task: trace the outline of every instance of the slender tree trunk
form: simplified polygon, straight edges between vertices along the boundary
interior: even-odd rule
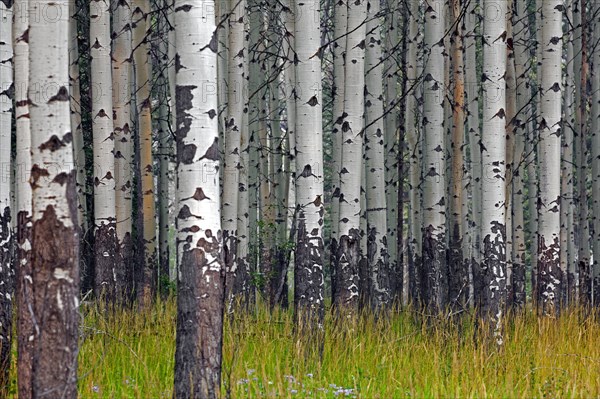
[[[423,259],[423,278],[422,282],[423,298],[430,311],[434,313],[440,312],[445,304],[445,299],[443,293],[443,272],[446,268],[446,177],[446,162],[444,118],[444,105],[445,101],[444,84],[444,51],[443,38],[445,30],[445,22],[444,2],[437,0],[431,2],[425,11],[425,36],[424,107],[422,120],[424,133],[423,156],[423,195],[422,199],[423,219],[422,241]]]
[[[513,125],[515,130],[514,136],[515,142],[513,163],[512,200],[513,206],[512,263],[513,267],[512,280],[512,303],[516,309],[522,309],[526,303],[525,276],[526,272],[525,257],[526,250],[525,243],[524,204],[526,203],[525,194],[524,178],[526,170],[526,163],[525,142],[527,138],[527,130],[528,122],[531,118],[531,90],[529,86],[528,67],[531,63],[529,53],[528,14],[525,1],[519,0],[513,10],[512,20],[514,36],[513,41],[515,60],[516,94],[516,108],[518,112],[514,117]]]
[[[592,116],[591,158],[592,178],[592,203],[593,215],[592,220],[593,224],[592,235],[592,251],[594,255],[593,268],[593,279],[594,295],[600,285],[600,130],[600,50],[596,47],[593,56],[594,70],[592,76],[592,91],[593,95],[591,116]],[[600,36],[600,7],[597,3],[593,3],[594,21],[594,27],[593,42],[596,46]]]
[[[113,47],[112,58],[113,100],[113,116],[115,159],[115,174],[116,234],[118,242],[118,264],[116,272],[117,278],[117,295],[120,301],[132,301],[133,277],[132,202],[132,191],[133,141],[131,137],[132,125],[130,112],[131,108],[131,57],[132,53],[131,30],[132,15],[130,4],[124,0],[117,3],[113,18]]]
[[[137,128],[140,146],[140,164],[142,207],[142,223],[143,255],[137,280],[136,294],[139,307],[148,307],[152,302],[156,287],[157,260],[155,202],[154,195],[154,181],[152,147],[152,132],[150,86],[150,59],[148,39],[150,26],[149,15],[149,4],[143,0],[133,0],[133,13],[132,17],[133,23],[133,55],[135,70],[136,101],[138,121]]]
[[[408,210],[408,222],[409,226],[407,242],[408,252],[408,273],[410,300],[415,304],[422,300],[420,293],[421,288],[419,271],[421,267],[421,245],[422,241],[421,228],[422,224],[420,203],[421,157],[422,153],[418,125],[418,98],[420,98],[420,86],[417,82],[417,52],[419,44],[419,31],[418,27],[419,13],[418,2],[411,2],[409,13],[408,44],[407,63],[406,67],[407,83],[412,90],[406,97],[405,127],[408,157],[408,167],[410,200]]]
[[[334,30],[333,57],[333,84],[332,88],[333,106],[332,114],[333,118],[332,137],[332,157],[333,161],[331,211],[330,263],[331,276],[332,302],[336,305],[339,301],[339,294],[336,290],[337,282],[337,261],[339,233],[340,209],[340,176],[342,157],[342,127],[346,116],[344,112],[345,84],[345,61],[347,36],[348,8],[346,1],[335,1],[334,6]]]
[[[77,398],[77,362],[79,331],[79,231],[77,219],[76,172],[73,168],[73,154],[69,99],[68,50],[69,32],[67,19],[53,20],[32,18],[29,22],[30,63],[29,88],[32,164],[30,181],[32,189],[32,280],[33,302],[30,308],[37,327],[32,338],[32,398],[53,397],[59,392],[62,398]],[[69,15],[68,1],[53,2],[59,15]],[[29,15],[41,15],[43,3],[30,3]],[[46,168],[46,165],[59,165],[59,168]]]
[[[118,253],[117,241],[115,229],[115,163],[114,150],[112,90],[111,66],[110,3],[105,0],[91,0],[90,6],[91,79],[94,92],[92,100],[94,168],[94,201],[95,223],[95,269],[94,290],[97,297],[102,298],[108,303],[113,303],[116,298],[116,278]]]
[[[220,161],[218,137],[217,61],[216,28],[214,15],[205,15],[206,10],[214,10],[214,0],[175,0],[175,13],[177,53],[178,66],[176,76],[177,150],[178,188],[179,196],[177,228],[179,245],[178,305],[175,363],[174,398],[216,398],[220,396],[224,291],[223,244],[221,225],[219,177]]]
[[[402,233],[397,231],[399,217],[403,217],[401,209],[397,206],[399,198],[399,168],[402,166],[398,136],[400,129],[398,98],[398,79],[399,63],[397,59],[404,53],[400,47],[399,20],[402,14],[400,3],[392,1],[385,1],[387,6],[384,23],[385,40],[383,44],[384,48],[383,69],[383,87],[385,98],[382,129],[384,142],[383,147],[385,166],[384,170],[385,194],[386,209],[387,247],[387,253],[389,260],[389,275],[392,300],[401,303],[402,281],[402,271],[398,269],[401,264],[401,254],[398,249],[402,242]],[[378,27],[379,17],[372,20],[375,15],[371,9],[369,13],[370,22],[367,28],[368,36],[374,36],[373,28]],[[376,65],[372,62],[372,66],[367,66],[367,78],[373,75],[369,71]],[[372,50],[378,44],[370,42],[367,51]],[[377,41],[382,34],[377,32]],[[377,96],[373,92],[370,96]],[[381,114],[374,117],[380,118]]]
[[[13,242],[11,216],[11,152],[12,121],[13,101],[15,92],[13,78],[12,16],[13,0],[1,0],[0,5],[0,140],[0,160],[2,164],[2,177],[0,181],[0,331],[0,396],[8,394],[6,388],[9,384],[9,372],[11,361],[12,331],[12,300],[14,285],[14,272],[12,264],[13,248]]]
[[[563,133],[562,138],[561,183],[561,204],[560,263],[563,276],[563,298],[566,305],[576,305],[576,268],[574,230],[573,226],[574,220],[574,181],[573,164],[574,130],[575,124],[574,89],[575,85],[574,74],[574,59],[573,30],[569,29],[566,39],[567,43],[567,58],[565,82],[563,93],[564,101],[564,109],[563,122],[561,128]],[[566,9],[568,21],[573,21],[573,1],[569,1]]]
[[[517,107],[517,90],[513,28],[513,1],[509,0],[507,4],[506,26],[507,32],[506,38],[507,45],[506,56],[507,54],[506,75],[505,79],[506,85],[506,144],[505,198],[504,206],[506,219],[505,228],[506,275],[507,289],[507,308],[513,308],[514,289],[513,278],[513,232],[514,228],[513,213],[514,206],[513,199],[513,185],[515,173],[515,132],[516,128],[515,123],[518,110]]]
[[[28,171],[31,171],[31,136],[28,94],[29,74],[29,46],[28,35],[29,23],[28,4],[27,0],[18,0],[14,6],[13,34],[14,46],[13,64],[16,71],[15,78],[16,157],[15,161],[16,209],[17,213],[16,228],[16,235],[17,251],[15,264],[16,274],[17,342],[17,373],[18,393],[19,397],[26,398],[32,397],[32,359],[33,342],[28,339],[35,334],[34,327],[29,306],[33,303],[32,283],[31,232],[32,198],[32,189],[28,179]],[[75,24],[71,23],[70,28]],[[71,31],[71,41],[73,36]]]
[[[366,188],[367,246],[367,261],[370,277],[370,304],[375,309],[381,309],[389,306],[392,301],[392,271],[389,265],[385,185],[384,122],[382,118],[384,111],[382,75],[383,69],[379,13],[379,0],[372,0],[367,3],[368,14],[365,60],[365,72],[366,76],[365,93],[365,129]]]
[[[589,266],[589,234],[587,188],[587,144],[586,140],[587,112],[587,96],[588,66],[587,45],[586,0],[580,0],[574,8],[573,13],[575,42],[574,47],[575,57],[574,61],[575,71],[575,85],[576,126],[575,149],[575,163],[577,170],[577,216],[576,227],[578,242],[578,261],[580,300],[582,304],[588,304],[592,302],[591,272]]]
[[[323,320],[324,316],[324,289],[323,266],[324,253],[323,232],[324,210],[322,134],[321,59],[317,56],[320,43],[319,0],[301,1],[294,1],[296,19],[294,37],[303,39],[295,43],[297,60],[296,67],[296,148],[298,171],[302,170],[296,177],[297,226],[294,281],[294,302],[298,336],[312,341],[317,349],[321,349],[324,336]]]
[[[482,167],[481,134],[479,112],[479,95],[480,81],[477,69],[477,39],[479,32],[477,28],[477,23],[480,19],[480,15],[477,1],[471,1],[465,17],[466,32],[465,41],[465,64],[466,100],[467,108],[466,123],[469,138],[472,176],[471,193],[471,212],[470,221],[472,225],[472,244],[471,259],[469,259],[472,277],[472,283],[469,288],[478,303],[481,296],[482,288],[482,281],[480,265],[482,260],[481,235],[481,224],[482,202],[481,191]],[[481,307],[481,302],[476,304]]]
[[[502,324],[506,299],[506,278],[505,223],[506,218],[504,204],[506,200],[505,184],[506,150],[505,134],[506,114],[505,82],[506,66],[506,14],[507,6],[506,1],[484,0],[483,40],[484,44],[483,81],[483,126],[481,140],[483,173],[481,182],[482,190],[482,215],[481,220],[483,257],[481,267],[483,279],[482,304],[480,308],[480,316],[488,326],[497,345],[503,345]]]
[[[553,39],[562,37],[562,17],[561,0],[545,0],[542,4],[542,64],[541,85],[540,89],[542,94],[539,127],[540,132],[539,155],[540,174],[539,178],[540,190],[538,194],[539,220],[538,248],[539,286],[539,299],[542,310],[546,315],[554,315],[559,311],[562,279],[559,260],[560,248],[560,153],[561,141],[560,135],[561,115],[561,100],[562,82],[561,75],[562,41]]]
[[[347,41],[346,46],[345,71],[344,107],[345,118],[342,124],[342,147],[340,177],[340,218],[338,227],[339,235],[335,291],[339,298],[336,302],[340,309],[344,308],[351,313],[357,310],[359,295],[360,234],[360,223],[361,203],[360,198],[361,176],[364,171],[362,166],[364,99],[365,45],[367,5],[367,0],[359,0],[348,5]]]
[[[460,20],[461,16],[461,7],[460,0],[452,0],[451,8],[453,21],[455,21],[452,39],[453,87],[452,118],[452,137],[451,146],[452,154],[450,196],[450,210],[449,269],[449,299],[451,307],[455,310],[465,309],[468,298],[468,269],[466,264],[463,260],[463,254],[462,247],[464,243],[463,218],[467,216],[462,214],[463,193],[464,161],[463,149],[464,145],[465,121],[465,99],[463,49],[463,39]]]
[[[244,73],[247,60],[247,49],[244,41],[246,18],[246,0],[230,0],[229,31],[229,42],[227,115],[225,122],[226,129],[223,186],[223,198],[222,223],[224,238],[224,242],[227,294],[227,302],[233,301],[235,293],[234,287],[238,266],[237,251],[238,237],[238,205],[240,185],[241,154],[243,149],[241,146],[242,132],[248,128],[243,123],[244,112],[247,102],[247,81]]]
[[[162,298],[169,294],[168,288],[170,273],[170,260],[171,248],[169,235],[170,231],[169,216],[169,188],[171,177],[169,172],[172,155],[172,137],[170,128],[169,93],[169,83],[168,79],[169,65],[168,21],[164,13],[168,11],[161,11],[158,20],[158,37],[159,43],[158,47],[159,69],[157,80],[159,105],[158,116],[158,138],[159,150],[158,205],[159,209],[158,214],[159,223],[158,234],[158,288]],[[168,0],[159,4],[168,10]]]

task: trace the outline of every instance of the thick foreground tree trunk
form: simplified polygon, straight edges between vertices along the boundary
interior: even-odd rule
[[[175,383],[174,398],[216,398],[220,396],[224,294],[223,242],[221,227],[219,175],[220,161],[218,137],[217,64],[216,24],[213,14],[206,15],[206,10],[214,10],[214,1],[190,0],[175,0],[175,14],[177,53],[176,92],[178,196],[178,267],[177,328],[175,362]]]
[[[30,82],[29,99],[30,103],[32,164],[30,181],[33,195],[32,232],[32,278],[33,302],[30,307],[36,327],[33,337],[32,398],[58,397],[77,398],[77,362],[79,330],[79,229],[77,219],[76,172],[73,167],[72,136],[70,123],[68,57],[68,46],[69,34],[67,18],[53,20],[31,18],[29,31],[30,53]],[[68,1],[63,0],[53,2],[59,15],[69,15]],[[40,15],[43,3],[31,3],[30,15]]]

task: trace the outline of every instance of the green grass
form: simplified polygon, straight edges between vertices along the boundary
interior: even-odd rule
[[[378,322],[368,315],[361,317],[357,323],[343,323],[335,327],[330,315],[326,321],[326,336],[322,363],[305,357],[301,343],[294,341],[293,318],[290,313],[260,311],[253,315],[235,315],[226,323],[224,341],[223,396],[229,391],[232,398],[341,398],[345,397],[370,398],[438,397],[501,398],[525,397],[532,398],[598,397],[600,393],[600,325],[593,316],[584,319],[579,311],[566,314],[555,320],[539,319],[530,313],[512,318],[506,324],[504,348],[499,352],[493,347],[475,344],[472,319],[464,319],[460,327],[449,323],[420,324],[412,311],[395,312],[388,322]],[[109,316],[90,306],[84,308],[79,370],[80,374],[80,398],[172,398],[176,309],[175,300],[168,300],[145,312],[125,311]]]

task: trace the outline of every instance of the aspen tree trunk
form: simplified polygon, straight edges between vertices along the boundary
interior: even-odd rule
[[[562,81],[561,76],[562,40],[562,18],[561,0],[545,0],[542,4],[542,64],[541,85],[540,89],[542,93],[539,126],[540,131],[539,156],[540,175],[539,176],[540,190],[538,194],[539,218],[538,250],[539,284],[539,300],[544,314],[552,316],[559,311],[562,279],[559,260],[560,246],[560,158],[561,137],[560,139]]]
[[[382,117],[384,113],[382,45],[379,14],[380,9],[379,0],[369,0],[367,4],[368,11],[366,28],[367,32],[366,40],[365,65],[366,82],[365,87],[365,122],[366,194],[366,202],[365,206],[367,222],[367,263],[369,268],[370,282],[369,290],[371,294],[369,300],[373,309],[384,309],[392,303],[392,272],[390,268],[388,252],[388,236],[385,185],[384,121]]]
[[[248,259],[249,251],[250,234],[249,225],[249,200],[248,181],[249,155],[248,112],[243,112],[242,125],[246,128],[242,130],[240,144],[241,156],[239,174],[239,191],[238,202],[237,233],[238,237],[237,256],[237,271],[233,285],[233,296],[241,297],[239,300],[248,310],[254,302],[254,290],[251,284],[251,278]],[[244,76],[248,77],[248,65],[245,61],[244,70]],[[248,47],[248,41],[244,40],[244,46]],[[245,107],[249,104],[246,102]]]
[[[592,244],[592,250],[594,255],[593,268],[593,279],[594,295],[600,285],[600,130],[600,50],[594,46],[595,50],[593,56],[594,72],[592,75],[592,91],[593,95],[592,104],[592,135],[591,139],[592,179],[592,216],[593,225]],[[597,3],[594,3],[594,24],[593,43],[596,43],[600,37],[600,18],[598,15],[600,8]]]
[[[108,303],[113,303],[116,298],[116,286],[118,250],[115,228],[115,163],[114,150],[112,90],[111,65],[111,50],[110,3],[106,0],[91,0],[90,5],[90,11],[91,75],[93,92],[92,101],[94,168],[94,177],[95,249],[95,268],[94,291],[98,298],[103,298]]]
[[[481,193],[482,167],[481,134],[479,112],[479,93],[480,81],[477,69],[477,37],[480,31],[476,28],[480,17],[477,1],[471,1],[465,17],[466,32],[465,41],[465,78],[467,94],[466,102],[467,106],[466,122],[469,139],[471,160],[472,180],[471,190],[472,256],[469,260],[473,278],[471,288],[475,297],[479,298],[482,291],[482,279],[480,269],[482,259],[481,236],[481,226],[482,200]]]
[[[536,1],[536,8],[534,13],[536,24],[536,29],[530,32],[531,35],[530,40],[535,43],[536,77],[534,84],[533,97],[532,101],[535,106],[535,112],[529,125],[529,136],[526,143],[528,184],[529,206],[529,216],[530,244],[532,300],[536,305],[538,298],[538,257],[537,253],[538,249],[537,243],[538,227],[538,210],[537,206],[538,192],[538,163],[537,132],[534,126],[539,118],[540,104],[539,83],[541,66],[541,57],[540,53],[541,39],[540,35],[541,29],[541,9],[539,1]]]
[[[248,176],[249,202],[249,228],[250,232],[249,239],[249,268],[251,275],[257,277],[259,272],[258,265],[259,239],[258,224],[259,196],[258,192],[259,186],[259,156],[258,152],[259,140],[258,134],[262,126],[260,110],[261,97],[263,92],[262,85],[262,80],[264,76],[261,71],[259,53],[265,49],[261,37],[263,31],[262,16],[259,0],[248,0],[250,13],[249,18],[250,31],[249,36],[249,48],[254,49],[249,55],[249,80],[248,84],[249,92],[248,118],[249,126],[249,140],[248,144],[249,158]],[[260,285],[260,280],[254,279],[253,284],[262,289]]]
[[[16,275],[17,337],[17,380],[19,397],[27,398],[32,397],[32,359],[33,342],[28,339],[35,333],[29,306],[33,303],[32,280],[31,236],[32,190],[28,180],[32,165],[31,152],[31,136],[28,94],[29,74],[29,44],[28,33],[29,25],[28,0],[20,0],[14,3],[13,36],[14,49],[13,62],[15,70],[20,72],[15,74],[16,159],[15,180],[16,192],[16,237],[17,251],[15,263]]]
[[[525,194],[524,177],[526,170],[526,162],[525,143],[527,139],[527,126],[532,114],[530,105],[531,95],[531,90],[529,86],[528,68],[531,64],[529,53],[528,14],[525,1],[517,0],[512,19],[514,36],[513,41],[515,60],[516,92],[516,108],[518,112],[513,123],[514,129],[515,146],[513,164],[512,200],[513,204],[512,265],[513,265],[512,282],[513,295],[512,300],[515,309],[522,309],[526,302],[525,278],[526,273],[525,256],[526,252],[525,239],[524,205],[526,201]]]
[[[575,84],[573,59],[574,61],[573,30],[569,29],[566,37],[567,45],[567,58],[565,84],[563,91],[564,103],[564,112],[561,130],[563,134],[562,141],[561,180],[561,209],[560,222],[561,226],[560,235],[560,263],[563,276],[563,298],[565,305],[576,305],[576,289],[575,278],[576,268],[574,230],[573,226],[574,220],[574,194],[573,189],[575,181],[573,171],[573,156],[575,117],[576,111],[574,107],[574,90]],[[568,21],[573,21],[573,1],[570,1],[566,8]]]
[[[237,251],[238,238],[237,234],[238,224],[238,194],[240,189],[241,147],[242,132],[246,130],[247,126],[243,125],[243,116],[247,101],[247,81],[244,73],[248,55],[244,40],[246,19],[246,0],[230,0],[229,7],[231,11],[228,19],[229,25],[228,59],[227,112],[225,123],[225,145],[223,189],[222,228],[223,226],[227,293],[227,300],[230,307],[235,295],[234,285],[238,267]]]
[[[505,198],[504,204],[506,221],[505,228],[506,275],[507,289],[507,307],[512,309],[514,296],[513,273],[513,210],[514,206],[513,201],[513,186],[515,171],[515,122],[518,110],[517,108],[516,77],[513,29],[513,2],[510,0],[507,2],[506,27],[506,54],[507,58],[506,71],[506,123],[505,127],[506,147]]]
[[[506,66],[506,17],[507,1],[484,0],[483,29],[484,56],[482,82],[484,95],[483,100],[483,126],[481,140],[483,172],[481,183],[482,191],[482,215],[481,219],[483,256],[481,268],[483,278],[482,303],[479,311],[481,317],[488,326],[495,342],[499,346],[503,345],[502,325],[506,295],[505,211],[504,204],[506,200],[505,183],[506,151],[505,134],[506,114],[505,82]]]
[[[445,31],[445,19],[444,2],[437,0],[431,2],[425,11],[425,36],[424,41],[425,51],[423,123],[424,140],[423,147],[423,175],[422,179],[423,193],[422,202],[423,216],[422,239],[423,261],[422,284],[424,301],[431,312],[436,313],[442,310],[445,303],[443,292],[443,278],[442,273],[446,268],[446,177],[446,163],[444,117],[445,92],[444,87],[444,51],[443,38]]]
[[[449,288],[448,299],[452,308],[456,310],[465,309],[468,297],[468,269],[463,257],[462,247],[464,243],[463,218],[467,216],[462,214],[463,192],[464,160],[463,150],[464,146],[465,120],[465,89],[464,85],[463,38],[459,18],[461,18],[461,7],[460,0],[451,0],[452,21],[456,21],[452,35],[452,76],[453,86],[451,147],[452,153],[450,196],[451,198],[449,206],[450,216],[449,259]]]
[[[402,254],[398,249],[402,242],[402,232],[397,231],[399,217],[403,217],[401,208],[397,207],[400,187],[399,178],[399,169],[402,165],[398,135],[399,130],[403,130],[406,126],[401,126],[398,116],[398,76],[399,64],[397,60],[403,53],[400,47],[399,19],[402,14],[400,10],[401,6],[398,2],[386,1],[387,9],[385,13],[384,28],[385,37],[383,67],[383,87],[385,98],[383,124],[382,130],[383,135],[385,198],[386,205],[387,251],[389,262],[390,288],[392,292],[392,299],[401,303],[402,299],[399,295],[402,291],[402,262],[401,258]],[[367,27],[368,33],[376,26],[379,21],[377,16],[377,20],[369,21],[371,27]],[[369,12],[369,19],[375,17],[375,13]],[[367,35],[373,36],[373,32]],[[367,67],[368,71],[373,67]],[[380,118],[381,114],[375,117]],[[373,46],[373,42],[368,45]]]
[[[141,210],[143,229],[143,254],[137,280],[136,293],[139,306],[146,307],[151,304],[155,292],[157,267],[156,224],[154,190],[154,180],[152,150],[152,132],[150,86],[150,50],[148,42],[150,22],[148,18],[149,12],[149,4],[143,0],[133,0],[133,13],[132,17],[133,23],[133,55],[135,70],[136,101],[138,121],[137,127],[139,136],[141,186],[142,206]]]
[[[348,8],[346,1],[334,1],[334,30],[333,55],[333,84],[332,88],[333,106],[332,113],[333,117],[332,138],[332,155],[333,161],[331,211],[330,263],[332,276],[331,277],[332,301],[336,305],[339,301],[339,294],[336,290],[337,280],[337,260],[339,237],[340,207],[340,187],[342,152],[342,128],[346,115],[344,109],[345,85],[345,60],[347,36]]]
[[[409,13],[408,44],[406,69],[407,79],[407,85],[413,89],[406,97],[406,106],[405,127],[408,157],[408,166],[410,201],[408,208],[408,222],[409,226],[407,242],[408,254],[407,258],[410,300],[416,305],[422,298],[420,294],[421,290],[419,271],[421,267],[421,245],[422,241],[421,228],[422,224],[420,200],[421,160],[421,140],[419,135],[418,122],[419,117],[417,100],[420,96],[420,87],[417,83],[417,52],[419,44],[419,30],[418,26],[419,16],[418,2],[411,2]]]
[[[78,217],[82,238],[88,231],[88,213],[86,197],[86,186],[85,153],[83,135],[83,131],[81,123],[81,110],[80,73],[79,69],[80,65],[78,42],[78,20],[76,16],[77,11],[75,2],[69,3],[70,8],[69,31],[70,29],[69,52],[69,72],[71,100],[71,124],[73,131],[73,147],[75,166],[77,173]],[[27,17],[20,16],[23,20],[24,17],[27,22]],[[88,269],[90,267],[82,266]]]
[[[132,53],[131,30],[132,15],[130,5],[127,0],[118,1],[113,17],[113,50],[112,54],[113,104],[113,119],[115,155],[115,182],[116,228],[119,262],[117,266],[116,274],[117,297],[122,301],[132,301],[133,278],[132,203],[132,189],[133,141],[131,135],[132,130],[131,109],[131,57]]]
[[[65,17],[55,20],[43,18],[29,20],[29,35],[30,50],[29,57],[29,88],[32,168],[30,181],[32,189],[32,283],[33,299],[30,310],[37,326],[32,341],[32,398],[53,397],[59,392],[62,398],[77,398],[77,362],[79,330],[79,231],[77,219],[76,172],[73,167],[73,137],[70,125],[68,47],[69,37],[68,18],[69,12],[67,0],[53,2],[58,14]],[[43,3],[29,2],[31,15],[41,15]]]
[[[157,22],[159,41],[158,47],[159,69],[157,80],[159,105],[158,116],[158,144],[159,150],[158,205],[159,209],[158,214],[159,223],[158,234],[158,288],[161,296],[165,298],[168,294],[168,287],[170,271],[170,256],[171,252],[169,234],[170,229],[169,216],[169,184],[171,180],[169,171],[170,161],[172,154],[172,143],[170,127],[168,69],[169,63],[168,50],[168,21],[163,11],[161,11]],[[164,1],[159,5],[168,11],[168,2]]]
[[[360,220],[361,204],[360,200],[361,174],[364,173],[362,164],[363,133],[365,66],[365,45],[367,6],[367,0],[358,0],[348,6],[347,38],[345,64],[344,112],[346,116],[342,124],[342,146],[340,178],[340,218],[338,227],[339,235],[335,291],[339,298],[336,303],[340,308],[352,313],[357,310],[359,295],[360,232]]]
[[[179,200],[177,221],[179,250],[178,255],[178,307],[175,363],[174,398],[216,398],[220,396],[224,294],[223,243],[221,227],[219,177],[220,161],[218,137],[217,60],[216,29],[213,0],[175,0],[175,18],[178,67],[176,75],[177,144],[178,196]]]
[[[587,178],[587,144],[586,140],[587,108],[587,93],[586,89],[588,78],[587,34],[586,11],[586,0],[579,0],[573,9],[574,33],[574,48],[575,56],[574,60],[575,74],[575,104],[576,110],[575,163],[577,170],[577,210],[576,227],[578,242],[578,263],[580,300],[581,304],[590,304],[592,299],[591,274],[589,266],[589,239],[588,208],[586,184]]]
[[[324,253],[323,232],[324,210],[322,134],[322,114],[321,61],[318,52],[320,41],[319,0],[302,1],[296,0],[294,4],[296,19],[294,34],[295,38],[303,38],[295,43],[296,59],[296,148],[298,171],[302,170],[296,177],[297,224],[294,281],[294,296],[295,314],[299,337],[316,340],[315,345],[321,348],[324,331],[323,325],[324,311],[324,288],[323,267]]]
[[[14,272],[12,264],[13,248],[13,242],[11,216],[11,144],[13,100],[14,96],[12,32],[13,0],[1,0],[0,5],[0,140],[0,160],[1,164],[0,187],[0,321],[0,396],[9,394],[6,389],[10,383],[8,373],[11,362],[12,326],[12,300],[14,285]]]

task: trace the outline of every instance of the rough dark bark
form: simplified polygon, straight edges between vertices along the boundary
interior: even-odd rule
[[[306,229],[304,211],[300,210],[298,214],[298,222],[295,259],[295,266],[294,281],[295,285],[294,294],[295,316],[298,336],[303,338],[307,348],[313,348],[321,352],[324,344],[324,287],[323,270],[324,244],[321,237],[311,237]]]
[[[184,249],[179,267],[182,278],[178,282],[178,290],[177,341],[175,359],[175,398],[215,398],[220,397],[220,385],[222,349],[223,305],[224,297],[224,272],[215,270],[215,266],[209,267],[206,256],[206,252],[211,252],[216,259],[221,259],[220,246],[215,236],[207,238],[202,248]]]
[[[433,227],[429,226],[423,230],[423,240],[422,277],[421,284],[423,301],[426,305],[431,313],[437,313],[442,311],[446,302],[443,290],[444,272],[446,265],[446,248],[445,239],[443,234],[438,234],[437,238],[433,236],[432,231]]]
[[[19,397],[28,398],[32,396],[31,389],[32,387],[31,382],[32,376],[31,372],[32,364],[33,341],[30,341],[29,337],[34,336],[34,327],[30,309],[33,303],[31,252],[25,245],[31,246],[31,217],[28,212],[22,211],[17,216],[17,225],[16,238],[18,246],[17,248],[16,269],[16,295],[17,317],[17,355],[18,393]]]
[[[9,372],[11,364],[11,348],[12,344],[13,320],[12,313],[13,305],[12,301],[14,286],[14,272],[12,264],[13,248],[13,241],[11,231],[11,212],[9,207],[6,207],[0,215],[0,320],[0,397],[9,394],[6,390],[9,385]]]
[[[95,263],[94,292],[95,296],[107,304],[115,304],[117,299],[117,284],[116,277],[118,262],[114,262],[118,257],[118,245],[114,227],[114,223],[108,224],[108,223],[96,227],[95,237],[94,241],[95,245]]]
[[[361,256],[360,245],[360,232],[353,229],[350,234],[341,236],[338,245],[336,272],[335,285],[335,291],[336,295],[333,299],[334,306],[341,308],[357,309],[359,298],[359,264]]]
[[[68,200],[72,222],[68,227],[58,218],[54,208],[49,204],[40,219],[34,220],[32,227],[32,258],[34,303],[33,308],[33,319],[36,326],[33,343],[32,398],[58,397],[63,398],[77,398],[77,361],[79,332],[78,328],[80,316],[78,311],[79,297],[79,273],[78,269],[79,241],[76,224],[77,217],[76,208],[75,177],[73,172],[69,178]]]
[[[560,245],[558,238],[555,238],[553,242],[547,244],[542,236],[539,236],[538,241],[538,281],[539,305],[543,314],[553,316],[558,314],[560,307],[561,297],[559,294],[561,291],[561,283],[563,280],[559,259]]]

